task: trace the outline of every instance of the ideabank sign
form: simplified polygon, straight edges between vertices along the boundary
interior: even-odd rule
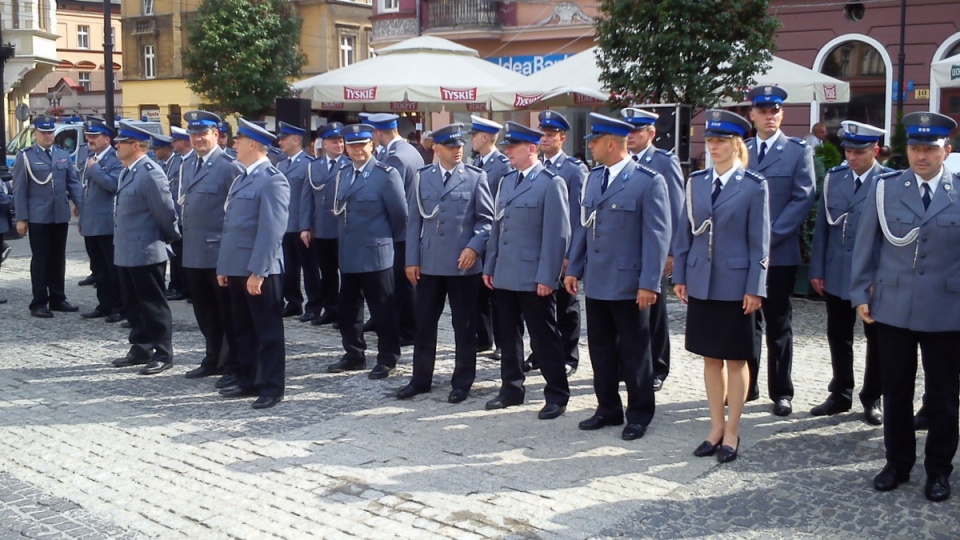
[[[492,62],[506,69],[525,75],[530,75],[573,55],[571,54],[554,54],[550,55],[509,56],[487,58],[487,60]]]

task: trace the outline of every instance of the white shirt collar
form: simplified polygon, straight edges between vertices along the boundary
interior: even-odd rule
[[[96,155],[96,161],[98,162],[102,161],[111,149],[110,145],[108,147],[103,150],[103,151]]]
[[[481,162],[482,160],[481,166],[486,164],[492,157],[495,153],[496,152],[496,148],[492,148],[490,152],[483,156],[482,155]]]
[[[252,164],[246,167],[246,172],[249,176],[261,163],[265,162],[270,163],[268,157],[264,156]]]
[[[632,158],[629,154],[628,156],[611,166],[607,167],[610,173],[609,177],[611,181],[619,175],[626,165],[632,161]]]
[[[757,147],[759,151],[760,144],[767,143],[767,147],[768,151],[772,148],[773,142],[777,140],[783,133],[778,129],[770,138],[766,139],[762,139],[758,132],[757,137]]]
[[[739,170],[742,166],[739,160],[735,160],[735,161],[732,167],[722,175],[718,174],[715,167],[712,172],[712,177],[714,180],[720,178],[721,186],[725,187],[727,183],[734,173],[735,171]]]
[[[557,162],[563,155],[563,151],[561,150],[551,157],[547,158],[546,156],[544,160],[544,165],[549,162],[554,164],[555,166]]]
[[[296,155],[291,156],[287,156],[287,159],[292,162],[291,163],[297,159],[300,155],[304,153],[302,149],[295,154]]]
[[[935,176],[929,181],[925,180],[915,173],[916,180],[918,189],[922,197],[923,193],[922,185],[927,184],[930,186],[931,196],[936,193],[940,182],[940,180],[944,173],[942,165],[941,168]]]
[[[540,163],[535,161],[534,164],[522,171],[521,172],[524,178],[527,178],[531,172],[531,171]]]
[[[131,171],[136,167],[137,163],[148,157],[145,153],[144,155],[143,155],[128,166],[127,169],[131,170]]]
[[[400,141],[404,140],[403,138],[398,135],[393,139],[386,145],[385,150],[387,152],[389,152],[392,147],[398,142],[396,141]]]

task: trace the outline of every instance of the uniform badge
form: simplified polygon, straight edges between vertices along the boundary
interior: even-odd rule
[[[646,155],[645,161],[649,163],[650,162],[652,161],[652,157],[648,155],[647,157]]]
[[[910,181],[906,181],[904,185],[905,186],[907,187],[911,185],[911,182]]]
[[[857,134],[858,130],[858,126],[854,124],[849,124],[847,127],[847,132],[851,134]]]
[[[921,126],[928,127],[931,125],[931,115],[927,114],[923,114],[919,115],[919,121]]]
[[[775,150],[782,151],[783,148],[782,145],[777,145]]]
[[[765,86],[764,88],[764,92],[765,96],[771,96],[772,94],[772,87],[770,86]]]
[[[431,173],[436,173],[437,171],[437,169],[435,168],[431,168]]]
[[[720,121],[722,116],[720,111],[718,110],[713,110],[711,114],[711,119],[714,121]]]
[[[950,184],[944,184],[944,189],[948,191],[952,188]]]
[[[734,176],[735,180],[740,181],[742,178],[743,177],[739,174],[738,174]]]
[[[369,176],[369,171],[365,171],[362,176],[364,177],[362,178],[368,178]]]

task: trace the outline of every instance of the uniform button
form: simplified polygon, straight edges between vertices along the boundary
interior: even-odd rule
[[[923,242],[927,242],[927,238],[923,238],[922,241]]]
[[[925,256],[927,255],[924,254],[920,255],[921,260],[922,259],[924,259],[927,257]]]

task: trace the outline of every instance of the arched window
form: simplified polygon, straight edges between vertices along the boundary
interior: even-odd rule
[[[885,126],[886,70],[884,59],[880,51],[869,44],[861,41],[847,41],[834,47],[826,57],[821,71],[825,74],[850,83],[850,99],[849,103],[831,104],[823,104],[821,108],[823,122],[827,124],[829,133],[836,133],[841,120],[853,120],[881,127]]]

